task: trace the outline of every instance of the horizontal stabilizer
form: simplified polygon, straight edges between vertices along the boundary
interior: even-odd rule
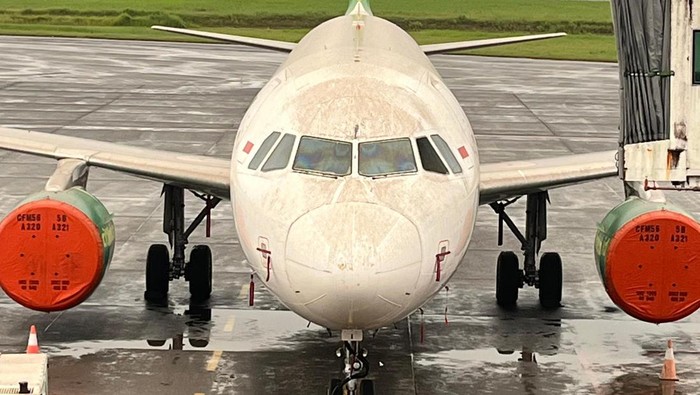
[[[226,42],[279,51],[286,52],[291,52],[297,44],[288,42],[273,40],[248,37],[225,34],[222,33],[206,32],[194,30],[168,27],[155,25],[152,29],[187,35],[198,37],[211,39]]]
[[[428,55],[442,53],[451,51],[473,49],[517,43],[540,40],[559,37],[566,36],[566,33],[551,33],[547,34],[531,35],[511,37],[474,40],[436,44],[422,45],[421,48],[427,56]]]

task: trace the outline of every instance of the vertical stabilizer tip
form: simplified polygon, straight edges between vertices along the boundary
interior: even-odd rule
[[[347,11],[346,10],[346,15],[353,15],[358,14],[363,15],[372,15],[370,4],[370,0],[350,0]]]

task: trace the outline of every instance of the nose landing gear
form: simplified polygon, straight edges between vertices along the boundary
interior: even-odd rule
[[[328,391],[328,395],[375,395],[374,382],[366,378],[369,373],[369,364],[366,358],[367,354],[367,350],[360,348],[360,341],[344,341],[342,346],[336,352],[336,356],[344,358],[344,365],[343,372],[345,379],[332,379]]]

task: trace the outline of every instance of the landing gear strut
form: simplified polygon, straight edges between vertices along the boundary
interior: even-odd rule
[[[163,230],[168,236],[170,248],[173,254],[171,261],[169,248],[162,244],[150,245],[146,265],[146,290],[143,297],[149,302],[161,303],[166,299],[169,287],[169,282],[184,276],[188,282],[192,301],[202,301],[208,299],[212,290],[212,256],[210,248],[205,245],[197,245],[191,250],[189,263],[186,259],[186,247],[189,237],[200,224],[206,219],[208,238],[210,229],[210,212],[221,200],[215,197],[193,193],[205,202],[205,206],[186,229],[185,224],[185,204],[184,189],[176,186],[164,185],[163,192],[165,202],[163,224]]]
[[[338,379],[332,379],[328,391],[328,395],[374,395],[375,393],[373,380],[365,379],[369,373],[369,364],[366,358],[368,352],[360,347],[360,341],[344,341],[342,346],[336,352],[336,356],[344,358],[344,366],[343,373],[346,377],[342,380]]]
[[[547,214],[548,192],[541,192],[527,195],[526,224],[525,235],[522,234],[505,210],[510,205],[515,202],[518,198],[508,201],[491,203],[491,207],[499,216],[498,245],[503,245],[503,224],[505,223],[520,242],[524,257],[523,270],[520,270],[517,256],[511,251],[501,253],[498,259],[496,292],[498,304],[503,307],[513,307],[516,303],[518,296],[518,289],[527,285],[539,288],[540,304],[546,308],[555,308],[560,307],[562,291],[562,265],[560,256],[556,253],[544,253],[540,260],[539,271],[536,264],[542,243],[547,237]]]

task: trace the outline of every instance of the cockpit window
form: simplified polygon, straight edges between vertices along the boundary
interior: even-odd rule
[[[344,176],[350,174],[351,170],[352,156],[352,144],[347,142],[323,139],[307,136],[303,136],[300,140],[293,167],[293,170],[313,172],[333,176]]]
[[[460,165],[453,154],[448,145],[438,134],[432,134],[431,138],[438,149],[454,174],[458,174],[462,173],[462,169]]]
[[[412,146],[409,139],[395,139],[389,140],[359,143],[359,174],[372,177],[413,172],[417,170]]]
[[[265,172],[287,168],[296,137],[291,134],[285,134],[279,143],[263,166],[261,171]]]
[[[274,144],[280,136],[280,132],[273,132],[264,140],[257,152],[256,152],[248,166],[248,168],[252,170],[256,170],[262,162],[265,157]]]
[[[443,174],[448,174],[448,170],[431,144],[427,137],[421,137],[416,140],[423,168],[425,171],[432,172]]]

